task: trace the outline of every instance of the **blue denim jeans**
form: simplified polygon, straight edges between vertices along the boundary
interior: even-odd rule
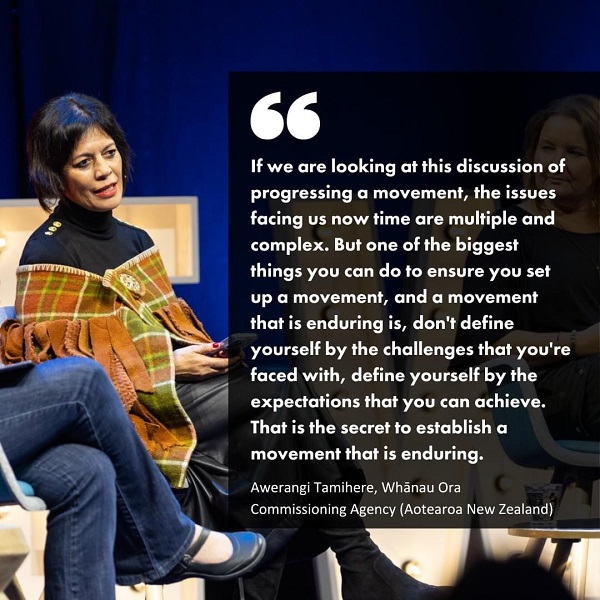
[[[0,373],[0,440],[19,478],[29,481],[49,508],[47,541],[45,551],[45,600],[109,600],[115,596],[115,583],[128,585],[142,581],[150,582],[164,576],[177,564],[192,541],[195,526],[182,512],[166,480],[151,459],[124,411],[119,398],[102,368],[92,360],[83,358],[67,358],[44,363],[28,370]]]

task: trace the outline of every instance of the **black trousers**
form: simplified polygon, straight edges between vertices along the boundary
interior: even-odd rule
[[[216,529],[251,529],[263,533],[267,539],[266,562],[288,546],[300,529],[316,528],[324,524],[317,519],[300,514],[286,515],[251,515],[250,506],[257,504],[264,506],[292,505],[305,506],[313,502],[357,502],[360,496],[327,498],[314,496],[314,486],[312,492],[257,493],[255,484],[286,484],[298,486],[317,481],[331,484],[345,482],[364,483],[364,475],[357,463],[345,459],[346,439],[337,431],[309,434],[309,423],[318,421],[322,426],[334,423],[328,410],[303,406],[273,410],[267,406],[253,407],[252,400],[266,398],[314,398],[317,394],[304,382],[261,382],[251,381],[249,368],[241,367],[226,376],[220,376],[200,382],[177,384],[177,392],[181,403],[195,426],[198,440],[188,471],[188,489],[177,492],[185,513],[197,522]],[[317,451],[326,456],[337,453],[340,459],[291,461],[281,460],[252,461],[250,454],[251,450],[284,451]],[[317,554],[325,549],[319,536],[302,535],[301,554]],[[276,434],[257,434],[253,421],[269,429],[287,423],[285,432]],[[331,527],[331,516],[324,521]],[[314,536],[314,548],[309,542]],[[338,526],[347,526],[343,521]]]
[[[557,439],[600,440],[600,355],[596,354],[569,361],[556,367],[539,370],[536,385],[539,398],[543,400],[546,406],[544,412],[551,434]]]

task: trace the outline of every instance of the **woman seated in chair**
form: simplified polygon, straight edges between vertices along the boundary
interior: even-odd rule
[[[514,327],[490,330],[459,330],[456,345],[473,345],[477,354],[478,344],[486,342],[495,346],[511,346],[514,354],[518,346],[541,349],[525,353],[524,357],[537,373],[536,389],[545,406],[544,413],[550,430],[556,439],[600,440],[600,135],[600,101],[592,96],[578,95],[556,100],[532,117],[526,128],[524,161],[543,164],[543,172],[525,175],[524,184],[527,189],[544,191],[537,197],[506,210],[516,217],[516,225],[482,229],[480,241],[518,241],[517,251],[496,253],[492,257],[469,255],[467,265],[471,267],[497,267],[508,267],[510,276],[499,275],[490,283],[490,277],[465,279],[464,293],[537,294],[535,303],[476,304],[462,305],[461,320],[468,315],[478,319],[490,314],[501,321],[513,321]],[[481,356],[470,358],[463,357],[452,362],[451,368],[460,370],[490,357]],[[549,218],[553,224],[523,224],[531,216]],[[560,346],[569,348],[568,356],[553,349]],[[558,173],[555,166],[563,164]]]
[[[254,482],[279,482],[283,484],[363,482],[362,471],[350,461],[336,460],[299,463],[249,462],[248,447],[269,443],[268,449],[334,451],[345,444],[339,433],[267,436],[251,435],[250,420],[293,423],[332,422],[327,411],[312,407],[290,408],[277,412],[251,408],[251,398],[316,396],[303,382],[293,383],[287,391],[251,380],[239,356],[229,356],[219,351],[188,305],[175,297],[158,251],[147,232],[114,219],[111,211],[120,204],[129,170],[130,152],[123,132],[106,104],[78,93],[48,101],[33,118],[28,131],[27,144],[30,175],[42,206],[49,212],[54,198],[59,200],[48,220],[31,236],[24,249],[17,275],[16,322],[6,322],[0,331],[5,340],[5,360],[28,358],[36,361],[76,354],[92,356],[106,368],[140,437],[177,492],[188,516],[213,526],[247,528],[250,504],[257,501],[250,491]],[[332,547],[341,566],[343,600],[407,600],[427,597],[434,589],[411,578],[389,561],[372,541],[359,518],[351,515],[346,518],[321,520],[310,536],[312,553]],[[254,577],[245,579],[246,599],[267,600],[276,598],[282,566],[296,532],[311,525],[300,511],[264,525],[269,563]],[[284,504],[324,503],[323,498],[287,494]],[[262,503],[276,505],[277,498],[259,497]],[[351,496],[337,499],[341,504],[357,500]]]

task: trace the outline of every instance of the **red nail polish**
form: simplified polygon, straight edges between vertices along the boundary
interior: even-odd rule
[[[215,342],[213,342],[213,348],[219,348],[220,346],[220,344]]]

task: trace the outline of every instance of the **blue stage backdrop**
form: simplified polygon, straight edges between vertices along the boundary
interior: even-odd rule
[[[201,284],[178,288],[198,313],[215,339],[227,333],[227,268],[227,231],[227,84],[229,71],[507,71],[598,70],[599,62],[597,28],[600,5],[594,0],[569,2],[475,2],[352,0],[285,2],[274,0],[210,2],[206,0],[85,0],[0,0],[0,197],[30,197],[25,170],[23,146],[24,128],[33,111],[50,97],[74,90],[97,96],[111,105],[126,132],[135,153],[133,178],[128,189],[128,195],[197,195],[200,199]]]

